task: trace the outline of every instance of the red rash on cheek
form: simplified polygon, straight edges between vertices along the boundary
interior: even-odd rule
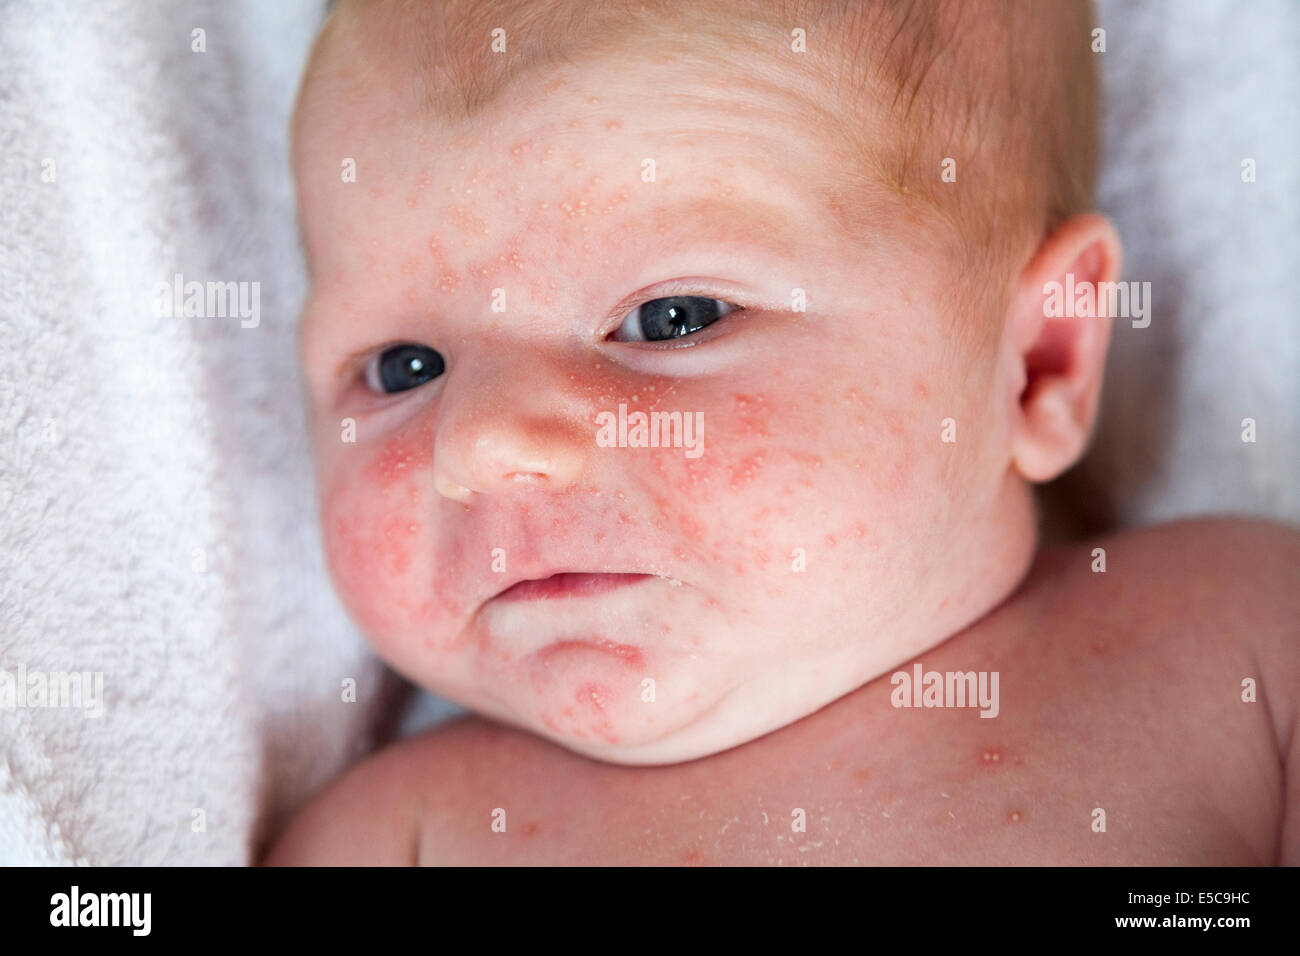
[[[464,610],[445,576],[438,573],[434,525],[424,517],[420,507],[432,468],[433,447],[431,426],[421,423],[389,438],[355,474],[337,479],[327,494],[323,508],[326,552],[337,587],[360,627],[380,646],[406,635],[422,639],[425,645],[448,649],[455,633],[447,630]],[[464,561],[463,542],[452,539],[448,561]]]
[[[401,482],[412,482],[411,487],[418,494],[417,481],[421,472],[426,473],[432,468],[434,443],[431,426],[421,426],[412,433],[406,432],[393,436],[385,443],[376,457],[365,469],[366,481],[376,486],[385,497]]]
[[[340,592],[360,627],[370,636],[385,634],[398,623],[390,583],[393,577],[394,556],[387,550],[382,534],[376,535],[376,525],[369,511],[358,506],[357,494],[351,482],[342,482],[330,492],[325,505],[325,547],[331,570]],[[403,548],[396,558],[396,565],[409,565],[409,549]],[[393,533],[399,528],[393,515],[387,523]]]
[[[384,521],[382,533],[382,550],[376,549],[378,557],[386,561],[388,572],[399,577],[411,569],[411,539],[419,532],[419,526],[401,514],[392,514]]]
[[[741,433],[749,437],[769,437],[768,424],[770,413],[766,400],[762,395],[736,394],[733,398],[734,413],[742,425]]]
[[[686,458],[679,449],[647,449],[654,480],[648,489],[657,525],[677,528],[678,538],[687,550],[711,563],[732,569],[738,576],[786,558],[788,547],[774,544],[772,529],[801,510],[795,488],[817,489],[825,461],[820,454],[783,443],[782,434],[791,432],[789,425],[778,428],[772,408],[778,401],[760,393],[733,393],[716,408],[704,407],[704,452],[699,458]],[[638,409],[666,411],[684,410],[660,401]],[[732,509],[758,503],[742,522]],[[865,529],[860,525],[844,533],[864,537]],[[737,526],[729,529],[718,522],[732,520]],[[686,560],[686,553],[679,547],[678,559]]]

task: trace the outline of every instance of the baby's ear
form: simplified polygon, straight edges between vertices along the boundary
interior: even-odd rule
[[[1046,238],[1020,276],[1004,326],[1004,357],[1023,381],[1012,436],[1012,463],[1029,482],[1047,482],[1069,468],[1084,452],[1096,416],[1113,316],[1107,315],[1107,294],[1097,295],[1099,284],[1117,281],[1121,258],[1119,238],[1110,222],[1100,214],[1088,213],[1067,220]]]

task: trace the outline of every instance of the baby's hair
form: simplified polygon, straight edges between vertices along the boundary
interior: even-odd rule
[[[990,345],[988,324],[968,321],[973,314],[1000,316],[1013,275],[1052,228],[1092,204],[1097,158],[1097,70],[1089,42],[1094,20],[1089,0],[489,0],[349,0],[334,10],[313,53],[306,78],[316,77],[323,47],[332,49],[330,73],[358,80],[380,75],[389,61],[417,63],[415,72],[379,86],[398,93],[403,83],[438,121],[455,126],[490,110],[507,88],[534,79],[551,66],[580,63],[607,52],[639,52],[639,65],[671,56],[700,62],[703,83],[726,76],[727,67],[743,68],[763,83],[812,91],[791,121],[791,136],[800,135],[798,123],[818,123],[836,134],[850,162],[828,161],[821,187],[843,196],[844,226],[866,236],[876,223],[873,204],[861,199],[883,183],[899,203],[923,205],[949,226],[964,282],[954,282],[953,315],[965,318],[960,327]],[[489,39],[496,28],[505,29],[505,52],[492,52]],[[807,51],[795,50],[795,30],[803,30]]]

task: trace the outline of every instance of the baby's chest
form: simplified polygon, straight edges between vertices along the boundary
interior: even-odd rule
[[[512,795],[494,810],[495,827],[480,813],[470,813],[451,826],[446,817],[423,829],[422,860],[481,864],[758,865],[1250,864],[1258,862],[1179,771],[1179,754],[1155,752],[1136,738],[1123,742],[1070,725],[1018,727],[965,714],[904,725],[864,721],[858,732],[827,734],[820,744],[790,738],[691,764],[632,774],[621,768],[592,766],[581,772],[552,775],[545,789],[518,781],[539,779],[536,766],[516,779],[504,764],[496,793]],[[476,796],[468,804],[485,812],[486,804]]]
[[[1033,748],[979,743],[976,748],[898,749],[891,760],[830,759],[749,786],[693,792],[688,799],[666,787],[653,811],[626,814],[611,806],[601,815],[609,858],[623,862],[792,865],[1097,864],[1248,864],[1257,862],[1220,816],[1202,804],[1197,788],[1143,777],[1145,763],[1115,754],[1097,757],[1063,748],[1047,756]]]

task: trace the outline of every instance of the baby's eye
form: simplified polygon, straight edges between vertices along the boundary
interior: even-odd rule
[[[690,335],[711,324],[738,307],[721,300],[696,296],[674,296],[650,300],[632,310],[612,335],[614,341],[661,341]]]
[[[421,345],[405,344],[389,348],[371,357],[365,366],[365,383],[372,391],[382,394],[391,394],[411,389],[423,384],[442,374],[445,369],[444,359],[437,351]]]

